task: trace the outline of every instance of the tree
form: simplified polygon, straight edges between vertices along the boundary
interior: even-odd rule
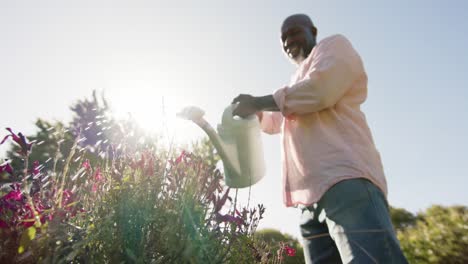
[[[390,210],[391,220],[396,230],[402,230],[410,226],[412,226],[416,223],[417,217],[410,212],[402,208],[390,207]]]
[[[29,136],[27,138],[28,142],[33,143],[32,148],[35,150],[31,152],[28,159],[28,168],[32,168],[34,163],[41,164],[39,169],[43,171],[52,170],[55,165],[59,170],[63,165],[63,157],[73,144],[73,135],[67,130],[65,125],[61,122],[49,122],[39,118],[35,124],[38,130],[35,135]],[[18,154],[21,148],[17,145],[12,144],[6,155],[11,165],[15,170],[15,174],[18,174],[24,170],[24,160],[22,156]]]
[[[412,224],[402,228],[398,232],[398,237],[405,255],[410,263],[445,263],[449,264],[464,263],[468,263],[468,208],[465,206],[456,206],[446,207],[435,205],[429,208],[415,217],[416,221]]]

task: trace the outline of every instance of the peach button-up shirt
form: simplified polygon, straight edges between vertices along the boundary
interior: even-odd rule
[[[340,181],[355,178],[365,178],[371,181],[387,195],[387,186],[380,155],[376,148],[364,114],[360,108],[367,95],[367,77],[362,60],[349,41],[343,35],[335,35],[324,39],[315,46],[310,54],[299,66],[289,86],[276,90],[273,95],[280,112],[263,112],[261,123],[262,130],[266,133],[272,134],[281,133],[284,198],[285,205],[289,207],[300,204],[309,205],[319,201],[323,194],[332,186]]]

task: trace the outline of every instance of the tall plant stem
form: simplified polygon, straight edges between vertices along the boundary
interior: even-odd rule
[[[63,191],[65,184],[65,179],[66,179],[69,168],[69,167],[71,160],[75,153],[78,142],[79,135],[75,140],[70,152],[68,156],[64,165],[61,182],[60,188],[58,194],[58,200],[56,201],[58,208],[61,208],[62,207],[62,203]]]

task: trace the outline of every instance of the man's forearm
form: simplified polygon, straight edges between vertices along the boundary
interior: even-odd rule
[[[273,97],[273,95],[269,95],[265,96],[255,97],[255,103],[259,110],[260,111],[280,111]]]

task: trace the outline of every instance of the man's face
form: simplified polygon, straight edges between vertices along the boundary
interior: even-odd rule
[[[306,59],[311,52],[313,48],[316,44],[316,32],[315,28],[301,19],[292,17],[287,19],[283,24],[281,30],[281,38],[283,46],[283,50],[286,54],[294,63],[299,64]]]

